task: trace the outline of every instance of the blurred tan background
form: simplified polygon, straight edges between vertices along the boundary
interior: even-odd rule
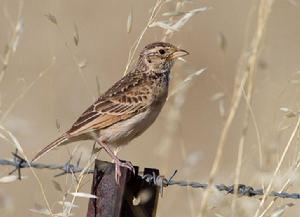
[[[149,11],[156,1],[127,0],[123,1],[75,1],[49,0],[43,1],[25,0],[21,14],[24,25],[15,53],[11,57],[0,86],[1,118],[1,124],[13,133],[21,143],[26,155],[30,158],[42,147],[50,142],[70,127],[73,122],[93,101],[98,96],[97,79],[102,93],[122,76],[127,60],[130,48],[145,26],[149,17]],[[214,159],[220,134],[229,109],[237,67],[240,57],[248,46],[256,26],[258,0],[246,1],[195,1],[185,4],[184,11],[205,6],[212,7],[208,10],[197,14],[179,31],[175,33],[170,42],[190,51],[190,56],[186,57],[186,63],[180,62],[174,67],[172,88],[188,75],[202,68],[208,67],[205,72],[193,80],[185,96],[185,101],[179,111],[179,119],[170,121],[170,113],[174,111],[174,96],[168,102],[158,120],[146,133],[121,150],[120,156],[142,167],[150,167],[159,168],[161,173],[168,176],[178,169],[175,179],[194,180],[206,183]],[[291,111],[299,111],[300,57],[300,2],[296,0],[277,0],[274,4],[267,24],[257,70],[254,82],[252,109],[259,131],[263,148],[263,168],[259,166],[257,134],[251,118],[245,144],[240,182],[260,188],[263,181],[270,178],[294,127],[296,119]],[[21,216],[39,216],[28,210],[38,204],[45,206],[41,192],[33,175],[29,170],[24,170],[25,180],[6,184],[0,184],[0,217]],[[173,186],[166,189],[159,203],[157,217],[168,216],[198,216],[203,191],[187,189]],[[215,183],[233,184],[237,158],[237,151],[246,104],[243,98],[241,106],[232,126]],[[0,0],[0,51],[4,55],[6,46],[9,42],[17,20],[20,2],[15,0]],[[298,159],[299,143],[298,138],[293,143],[272,189],[279,190],[285,181],[289,178],[290,170]],[[222,193],[211,196],[208,216],[231,216],[231,205],[232,197]],[[52,182],[55,171],[41,170],[38,174],[45,188],[47,197],[56,211],[62,208],[55,202],[62,200],[63,194],[55,190]],[[259,203],[259,198],[239,198],[237,206],[238,216],[253,216]],[[76,144],[49,153],[40,162],[55,163],[64,163]],[[139,50],[148,43],[161,40],[163,30],[157,27],[148,30],[142,40]],[[75,216],[85,216],[88,200],[79,198],[75,201],[79,208],[73,209]],[[92,142],[81,143],[75,155],[83,154],[83,165],[92,148]],[[3,140],[0,146],[0,158],[9,158],[14,147]],[[298,201],[294,201],[295,205],[287,210],[283,216],[295,216],[300,210]],[[297,176],[293,176],[292,185],[288,190],[292,192],[300,192],[300,183]],[[160,14],[174,10],[176,0],[164,5]],[[127,34],[126,25],[131,10],[132,14],[132,30]],[[75,32],[75,24],[80,38],[78,46],[74,45],[73,36]],[[44,15],[51,14],[56,17],[58,25],[53,24]],[[0,177],[7,175],[11,168],[1,166]],[[278,200],[272,210],[291,201],[287,200]],[[54,179],[65,188],[66,176]],[[91,182],[87,182],[82,191],[89,192]],[[159,15],[159,20],[168,19]],[[84,65],[80,70],[77,63]],[[7,112],[15,102],[11,112]]]

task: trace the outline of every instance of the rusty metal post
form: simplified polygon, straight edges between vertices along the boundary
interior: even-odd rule
[[[126,168],[121,168],[122,176],[121,175],[119,185],[116,184],[115,177],[115,168],[114,164],[107,162],[96,160],[95,165],[95,169],[91,191],[91,194],[97,195],[97,199],[90,199],[88,208],[87,217],[155,217],[159,193],[159,188],[141,179],[138,175],[138,167],[135,167],[135,176]],[[145,168],[144,174],[153,174],[159,175],[159,171],[156,169]],[[133,204],[134,198],[138,198],[142,197],[138,204]],[[147,195],[146,199],[143,195]]]

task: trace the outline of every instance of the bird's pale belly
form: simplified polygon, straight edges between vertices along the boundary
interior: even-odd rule
[[[154,108],[153,109],[149,109],[142,113],[138,114],[135,116],[127,120],[119,122],[108,128],[101,130],[100,135],[100,140],[104,141],[110,145],[115,146],[125,145],[135,138],[140,135],[154,122],[158,115],[164,103],[162,101],[162,105]]]

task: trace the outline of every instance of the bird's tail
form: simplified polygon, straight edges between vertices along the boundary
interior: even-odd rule
[[[65,143],[68,139],[68,138],[67,134],[63,134],[63,135],[45,147],[35,155],[35,156],[32,160],[31,162],[33,162],[37,160],[44,155],[53,149],[61,145],[63,145],[63,143]]]

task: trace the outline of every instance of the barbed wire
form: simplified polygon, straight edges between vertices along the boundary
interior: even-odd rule
[[[75,164],[69,163],[71,162],[71,158],[64,164],[53,164],[31,163],[30,164],[26,160],[19,155],[18,155],[17,151],[14,153],[12,153],[14,159],[8,160],[4,159],[0,159],[0,165],[11,166],[15,168],[9,173],[10,175],[17,171],[18,173],[18,177],[21,181],[21,169],[30,167],[38,169],[63,170],[61,172],[55,175],[55,177],[67,174],[72,174],[79,173],[83,171],[88,174],[95,171],[92,169],[81,168],[79,165],[80,163],[80,158]],[[175,180],[173,179],[177,172],[177,169],[169,179],[163,176],[158,176],[154,174],[140,175],[141,179],[149,183],[160,187],[161,191],[166,187],[174,185],[182,187],[187,187],[204,189],[208,189],[208,184],[199,182],[180,180]],[[263,196],[264,192],[262,188],[257,189],[243,184],[237,184],[237,194],[240,196],[246,196],[250,197],[259,196]],[[272,191],[269,196],[287,199],[300,199],[300,194],[296,193],[280,192]],[[235,194],[235,185],[216,184],[214,186],[218,191],[225,192],[228,194]]]
[[[72,157],[64,164],[49,164],[37,163],[33,162],[29,163],[22,157],[19,155],[17,150],[11,155],[13,155],[13,159],[9,160],[4,159],[0,159],[0,165],[2,165],[11,166],[15,168],[10,172],[9,171],[9,175],[13,174],[16,171],[18,171],[18,178],[21,179],[21,169],[30,167],[38,169],[60,170],[63,171],[55,175],[55,177],[61,176],[66,174],[70,174],[79,173],[83,171],[86,173],[92,173],[95,171],[92,169],[81,168],[79,165],[80,163],[80,157],[78,160],[76,164],[74,164],[70,163],[72,159]]]
[[[161,187],[162,190],[165,187],[175,185],[183,187],[188,187],[206,189],[207,189],[209,184],[190,181],[180,180],[173,180],[173,178],[167,179],[165,177],[161,176],[155,176],[155,174],[149,175],[149,174],[142,176],[142,180],[143,179],[148,182]],[[257,189],[253,188],[253,187],[242,184],[238,184],[237,187],[237,194],[240,196],[246,196],[250,197],[259,196],[263,196],[264,192],[262,188]],[[269,196],[281,198],[298,199],[300,199],[300,195],[299,193],[295,193],[281,192],[272,191],[269,195]],[[216,184],[214,186],[218,191],[225,192],[229,194],[234,194],[235,192],[235,185]],[[174,176],[177,171],[176,170],[172,177]]]

